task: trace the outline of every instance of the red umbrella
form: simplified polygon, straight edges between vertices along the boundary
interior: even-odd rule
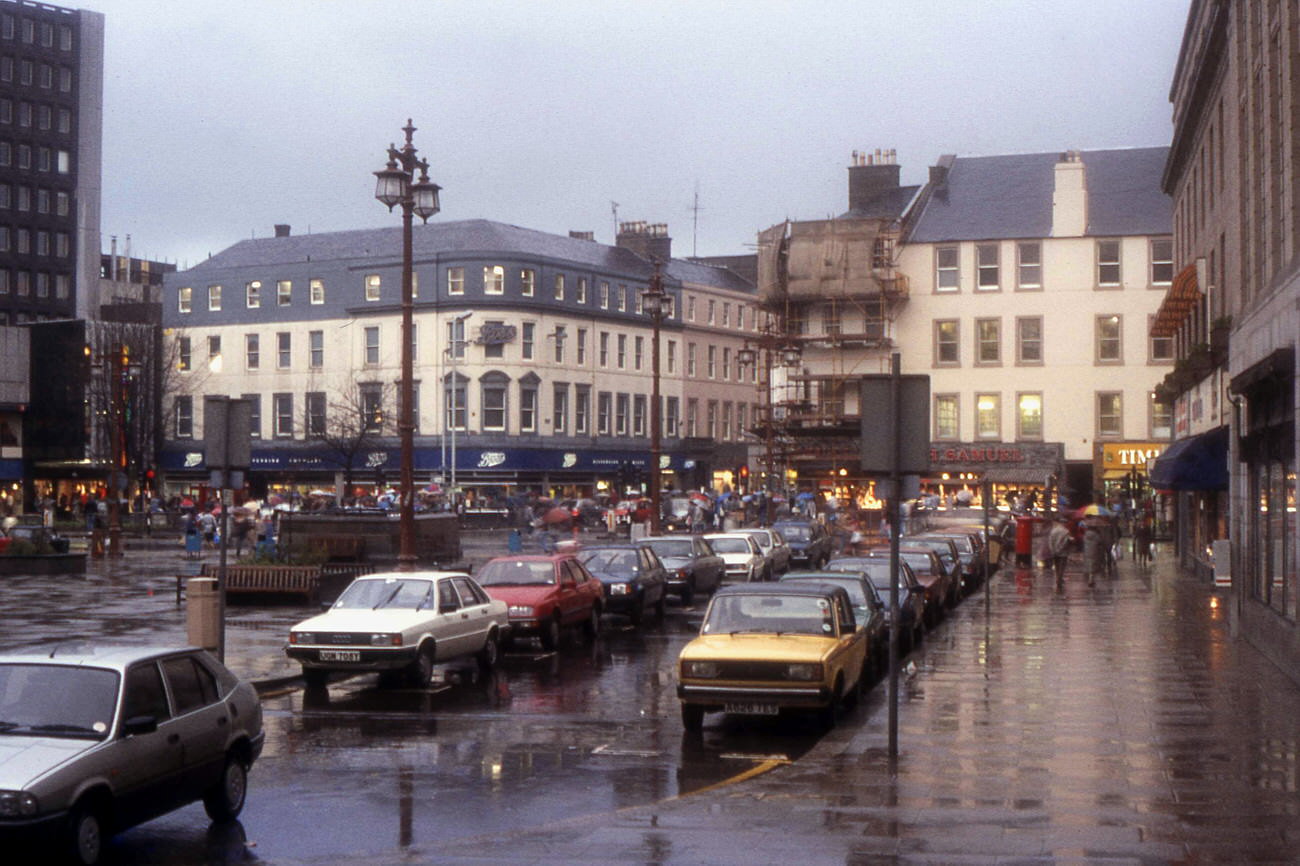
[[[544,523],[553,524],[565,523],[571,519],[571,515],[569,511],[562,507],[554,507],[547,511],[542,518]]]

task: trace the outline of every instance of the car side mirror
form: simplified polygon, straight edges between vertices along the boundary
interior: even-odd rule
[[[141,735],[156,732],[158,724],[157,719],[154,715],[142,715],[129,718],[123,722],[123,731],[124,736],[130,736]]]

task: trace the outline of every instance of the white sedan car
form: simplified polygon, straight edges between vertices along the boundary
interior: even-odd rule
[[[413,685],[424,686],[431,681],[434,665],[462,657],[474,657],[485,671],[496,664],[500,642],[507,634],[509,625],[506,602],[492,599],[472,578],[462,572],[436,572],[379,573],[355,579],[326,612],[292,626],[286,653],[302,665],[303,677],[309,686],[324,685],[330,671],[402,674]]]
[[[702,536],[708,541],[714,552],[724,560],[725,566],[724,582],[729,583],[762,581],[771,579],[772,575],[768,573],[767,561],[754,538],[747,534],[739,532],[706,534]]]

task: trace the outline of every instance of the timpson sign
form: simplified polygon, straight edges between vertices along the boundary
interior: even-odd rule
[[[997,467],[1011,467],[1042,470],[1047,473],[1056,473],[1063,460],[1063,443],[932,443],[930,447],[930,468],[932,472],[979,472]]]

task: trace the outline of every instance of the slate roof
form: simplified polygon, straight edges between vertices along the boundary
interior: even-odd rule
[[[918,243],[990,239],[1042,238],[1051,236],[1055,164],[1061,159],[1060,152],[956,158],[944,183],[934,187],[913,227],[909,241]],[[1161,191],[1161,177],[1169,148],[1154,147],[1087,151],[1082,152],[1088,190],[1088,236],[1162,235],[1172,233],[1172,200]]]
[[[412,250],[417,260],[437,255],[445,257],[461,254],[509,254],[551,260],[598,271],[647,280],[653,270],[651,263],[627,249],[482,219],[414,225]],[[243,240],[185,271],[188,278],[201,277],[204,273],[240,268],[370,258],[399,258],[401,247],[401,227],[391,227]],[[665,267],[665,274],[674,279],[741,291],[754,291],[754,286],[728,269],[673,258]]]

